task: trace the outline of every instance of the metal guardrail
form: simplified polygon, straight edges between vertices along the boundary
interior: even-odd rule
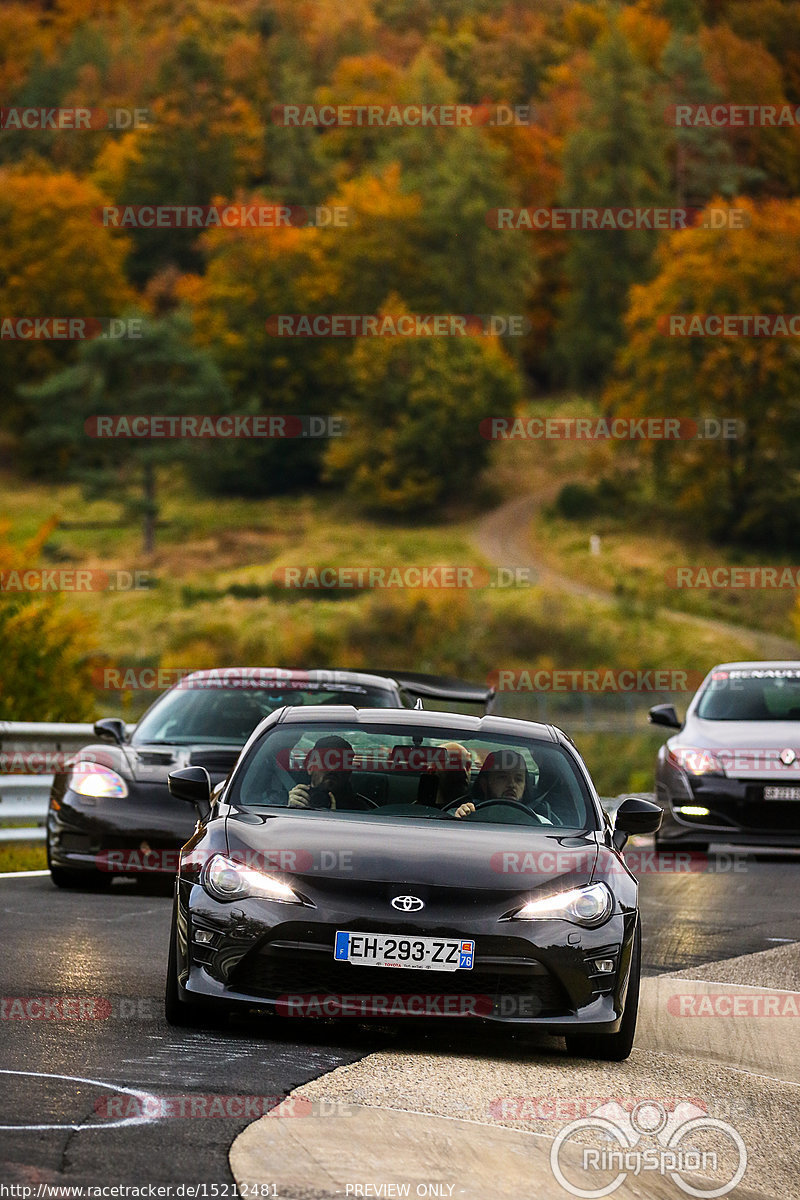
[[[18,841],[44,841],[49,796],[53,775],[40,775],[16,776],[12,775],[0,776],[0,821],[25,819],[26,825],[18,827],[0,827],[0,843]]]
[[[70,755],[94,739],[93,725],[87,723],[33,722],[0,721],[0,822],[22,820],[27,823],[23,826],[0,829],[0,843],[18,841],[44,841],[48,800],[53,778],[51,758],[56,755]],[[25,774],[19,772],[24,765],[27,769]]]

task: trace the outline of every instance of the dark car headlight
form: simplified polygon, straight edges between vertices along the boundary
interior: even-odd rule
[[[93,799],[104,798],[124,798],[128,796],[128,788],[124,779],[116,771],[96,763],[87,761],[75,763],[71,768],[67,784],[70,790],[84,797]]]
[[[611,915],[613,908],[613,896],[605,883],[596,883],[570,889],[547,897],[530,901],[513,914],[513,919],[532,920],[545,920],[560,919],[591,928],[603,924]]]
[[[223,853],[212,855],[203,868],[200,879],[201,885],[212,898],[219,901],[241,900],[250,897],[259,897],[285,903],[302,904],[303,902],[288,885],[275,877],[236,861]]]

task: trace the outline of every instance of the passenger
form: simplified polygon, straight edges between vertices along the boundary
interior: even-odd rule
[[[336,735],[329,735],[318,740],[308,756],[311,765],[306,768],[311,783],[297,784],[288,792],[288,807],[339,810],[367,810],[370,806],[366,797],[360,795],[353,788],[351,780],[355,750],[345,739]]]
[[[447,751],[447,766],[437,770],[423,781],[434,785],[422,789],[417,803],[443,809],[465,795],[469,788],[472,755],[466,747],[454,741],[449,741],[440,745],[437,749]]]

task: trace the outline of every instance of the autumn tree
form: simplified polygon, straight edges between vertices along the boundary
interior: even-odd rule
[[[209,206],[214,196],[231,198],[260,168],[261,123],[245,100],[236,96],[226,83],[223,64],[216,50],[195,34],[183,37],[162,67],[159,80],[160,97],[152,103],[152,119],[148,125],[128,135],[122,152],[111,151],[112,160],[100,164],[103,181],[119,205]],[[155,226],[130,230],[134,248],[128,266],[130,277],[140,285],[158,270],[173,263],[184,270],[197,268],[201,263],[196,230]],[[115,180],[112,164],[119,164],[119,175]]]
[[[510,412],[520,396],[520,378],[496,339],[477,337],[380,337],[363,339],[354,347],[350,361],[351,395],[344,412],[348,420],[347,436],[331,442],[326,457],[328,476],[368,510],[390,513],[427,513],[473,492],[490,444],[480,436],[480,420],[498,412]],[[389,297],[385,310],[393,316],[403,314],[404,307],[397,297]]]
[[[128,239],[92,218],[107,200],[93,185],[67,173],[25,172],[20,168],[0,170],[0,292],[3,296],[3,318],[74,317],[115,317],[134,297],[123,270]],[[26,409],[13,394],[16,385],[47,373],[74,357],[74,343],[41,339],[15,340],[0,338],[0,364],[6,396],[3,407],[7,427],[18,429],[24,426]]]
[[[637,443],[637,457],[648,455],[660,464],[659,484],[662,497],[673,497],[683,513],[719,537],[759,545],[795,546],[800,512],[800,361],[793,336],[755,336],[733,326],[730,335],[705,333],[701,324],[692,336],[683,336],[680,318],[695,315],[791,314],[800,312],[800,284],[795,267],[800,247],[800,201],[770,201],[760,206],[738,197],[733,208],[743,210],[750,224],[744,229],[693,228],[673,233],[658,251],[658,273],[650,283],[634,287],[626,323],[627,340],[604,398],[609,408],[619,415],[727,419],[737,422],[735,437]]]
[[[124,514],[141,522],[144,554],[152,554],[159,511],[158,467],[198,453],[197,448],[186,441],[132,436],[98,437],[97,416],[117,417],[218,414],[230,411],[231,401],[219,373],[209,355],[192,345],[190,322],[179,312],[154,321],[130,311],[125,316],[131,336],[95,339],[81,344],[76,363],[23,390],[37,420],[25,437],[30,451],[50,463],[61,461],[64,475],[81,483],[87,498],[109,498],[120,504]],[[214,456],[214,444],[203,446],[203,461]]]
[[[598,46],[586,87],[586,103],[581,124],[569,135],[564,152],[564,183],[562,201],[566,208],[647,207],[668,203],[665,130],[662,115],[655,112],[651,97],[651,79],[635,58],[625,37],[614,28]],[[556,337],[556,354],[563,374],[571,384],[595,386],[602,381],[622,340],[622,320],[629,286],[649,276],[657,234],[652,230],[634,228],[571,232],[565,265],[568,288]]]
[[[35,577],[46,542],[56,524],[55,520],[44,524],[32,538],[22,543],[11,540],[9,523],[0,524],[0,639],[4,649],[0,661],[0,721],[88,721],[94,718],[94,699],[91,681],[91,668],[96,632],[94,623],[78,611],[69,609],[61,596],[23,587],[25,572],[33,571]]]

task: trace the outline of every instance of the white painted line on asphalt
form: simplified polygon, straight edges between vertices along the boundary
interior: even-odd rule
[[[41,870],[6,872],[0,872],[0,879],[15,878],[48,876],[51,873],[46,869]]]
[[[124,1118],[117,1120],[92,1124],[73,1123],[53,1124],[0,1124],[0,1131],[35,1131],[58,1130],[89,1131],[104,1130],[146,1124],[158,1119],[155,1115],[148,1115],[143,1111],[142,1115]],[[57,1079],[85,1083],[106,1088],[115,1093],[123,1093],[136,1098],[142,1108],[154,1102],[156,1113],[160,1108],[160,1099],[150,1092],[91,1078],[68,1075],[4,1069],[0,1068],[0,1074],[22,1076],[30,1078]]]

